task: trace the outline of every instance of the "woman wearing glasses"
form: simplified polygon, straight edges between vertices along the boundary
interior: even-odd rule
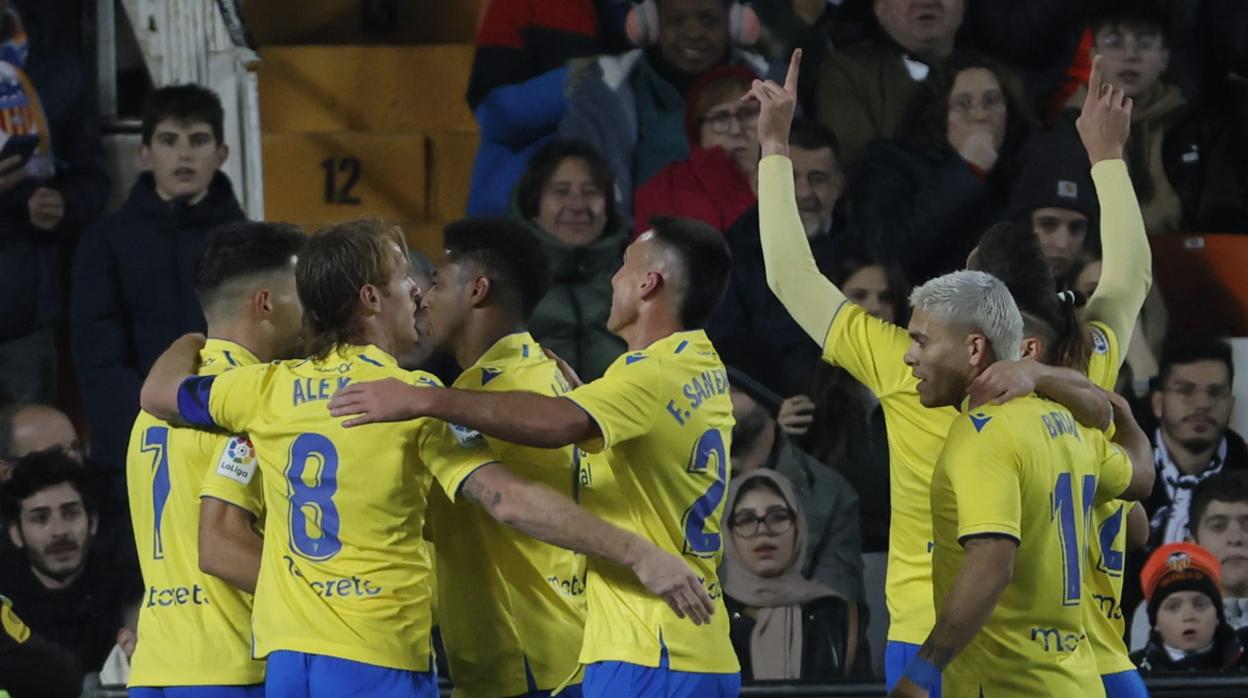
[[[1011,93],[1009,75],[989,58],[962,52],[931,72],[910,103],[897,140],[877,140],[866,149],[858,171],[849,174],[849,221],[874,256],[886,263],[897,264],[915,285],[938,275],[962,268],[969,253],[988,226],[1005,219],[1011,186],[1019,170],[1020,152],[1032,126],[1024,107]]]
[[[690,157],[670,164],[637,189],[634,200],[634,237],[648,229],[650,217],[657,215],[676,215],[700,220],[723,232],[756,203],[757,174],[759,153],[756,127],[760,105],[755,101],[740,103],[756,76],[741,66],[724,66],[710,71],[693,86],[685,103],[685,131],[691,147]]]
[[[867,621],[865,611],[825,584],[803,578],[799,572],[805,556],[806,521],[791,482],[775,472],[763,467],[735,480],[729,493],[723,582],[732,642],[740,661],[743,680],[788,680],[827,681],[869,673],[869,657],[864,634]]]

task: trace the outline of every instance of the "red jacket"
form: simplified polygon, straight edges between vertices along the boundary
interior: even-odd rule
[[[756,197],[748,181],[737,165],[722,148],[708,148],[694,146],[689,159],[670,164],[638,188],[634,198],[634,224],[633,239],[649,228],[650,217],[657,215],[669,215],[686,217],[702,221],[723,232],[756,203]]]

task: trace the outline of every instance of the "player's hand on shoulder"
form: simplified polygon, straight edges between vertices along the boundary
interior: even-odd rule
[[[344,428],[370,423],[403,421],[424,416],[421,404],[421,393],[432,389],[419,389],[393,377],[382,380],[348,384],[334,395],[329,402],[330,415],[337,417],[352,417],[343,423]]]
[[[1029,358],[1015,361],[998,361],[992,364],[971,383],[969,394],[970,401],[969,407],[973,409],[986,404],[1001,405],[1010,400],[1030,394],[1036,390],[1036,379],[1035,370],[1039,366]]]
[[[660,549],[647,541],[639,540],[642,549],[632,567],[639,580],[650,592],[663,599],[680,618],[688,618],[696,625],[709,623],[715,608],[715,604],[695,574],[683,560]]]
[[[577,388],[585,383],[570,364],[548,348],[543,348],[544,355],[554,361],[571,388]]]

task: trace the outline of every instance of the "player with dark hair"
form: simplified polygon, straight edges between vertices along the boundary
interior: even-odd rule
[[[625,251],[624,264],[613,279],[612,311],[607,326],[630,346],[602,377],[559,397],[523,392],[484,393],[464,390],[417,390],[396,381],[349,385],[330,402],[333,415],[355,415],[346,426],[436,416],[509,442],[548,449],[574,445],[605,458],[580,463],[581,502],[611,522],[642,535],[666,551],[682,556],[716,604],[709,625],[698,627],[679,621],[680,615],[652,599],[622,570],[590,560],[587,588],[588,614],[579,662],[586,665],[583,688],[585,696],[692,695],[735,695],[740,682],[738,663],[731,645],[717,571],[723,552],[721,524],[729,470],[728,457],[733,419],[726,369],[701,328],[723,296],[732,257],[721,234],[701,222],[660,217]]]
[[[142,411],[132,427],[127,464],[128,500],[146,593],[139,610],[138,641],[131,664],[130,691],[137,698],[162,698],[167,687],[192,688],[213,696],[248,697],[263,695],[264,662],[252,659],[250,621],[262,540],[254,528],[264,520],[255,460],[247,438],[179,428]],[[209,234],[194,269],[194,284],[212,337],[198,354],[199,375],[216,376],[232,369],[296,355],[303,311],[295,287],[296,258],[306,238],[291,225],[242,221],[218,228]]]

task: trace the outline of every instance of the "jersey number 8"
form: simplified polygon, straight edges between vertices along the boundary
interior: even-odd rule
[[[337,450],[331,441],[321,434],[303,433],[296,437],[290,448],[290,459],[286,469],[288,484],[289,514],[288,519],[290,548],[304,558],[320,561],[326,560],[338,553],[342,546],[339,537],[339,515],[332,498],[337,488],[336,472],[339,464]],[[311,476],[311,485],[306,478],[307,474]]]

